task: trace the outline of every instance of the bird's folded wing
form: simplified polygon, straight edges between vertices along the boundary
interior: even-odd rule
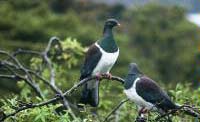
[[[137,94],[143,98],[144,100],[153,104],[157,107],[158,107],[164,110],[173,109],[175,108],[175,106],[173,102],[171,101],[169,97],[166,93],[166,92],[161,89],[156,83],[156,82],[149,78],[145,76],[144,76],[142,77],[141,77],[139,81],[136,84],[136,90]]]
[[[81,69],[81,75],[80,80],[81,80],[91,75],[94,69],[97,65],[100,59],[101,59],[102,53],[101,53],[99,48],[94,44],[90,46],[86,54],[85,60],[83,65]]]

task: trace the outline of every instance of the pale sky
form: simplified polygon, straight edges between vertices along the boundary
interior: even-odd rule
[[[188,13],[187,18],[189,21],[194,23],[200,27],[200,13],[196,14],[189,14]]]

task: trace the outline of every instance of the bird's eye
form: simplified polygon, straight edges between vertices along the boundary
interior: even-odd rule
[[[107,24],[112,25],[112,23],[110,22]]]

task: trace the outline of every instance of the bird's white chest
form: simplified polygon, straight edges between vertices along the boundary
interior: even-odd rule
[[[150,103],[146,101],[141,97],[137,94],[136,89],[136,84],[139,79],[140,81],[140,78],[137,78],[134,82],[133,86],[131,88],[124,90],[124,92],[128,98],[132,101],[136,103],[136,105],[140,107],[140,108],[145,107],[145,108],[150,110],[151,108],[152,110],[153,104]]]
[[[111,69],[115,63],[118,57],[119,53],[119,48],[118,51],[114,53],[110,53],[106,52],[96,43],[96,45],[100,50],[102,54],[102,55],[96,67],[93,71],[93,74],[91,75],[96,75],[98,73],[108,73]]]

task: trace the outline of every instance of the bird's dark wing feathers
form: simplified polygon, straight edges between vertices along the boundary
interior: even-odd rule
[[[142,97],[142,98],[148,102],[152,103],[153,104],[157,107],[163,109],[165,111],[169,110],[170,109],[175,109],[176,107],[176,106],[171,100],[167,94],[158,86],[156,82],[155,82],[151,79],[145,76],[142,76],[138,82],[136,84],[136,91],[138,95]]]
[[[99,48],[94,44],[90,46],[86,54],[85,60],[83,65],[81,69],[81,73],[80,80],[81,80],[89,76],[90,76],[94,69],[97,65],[102,55],[102,53],[101,53]]]

